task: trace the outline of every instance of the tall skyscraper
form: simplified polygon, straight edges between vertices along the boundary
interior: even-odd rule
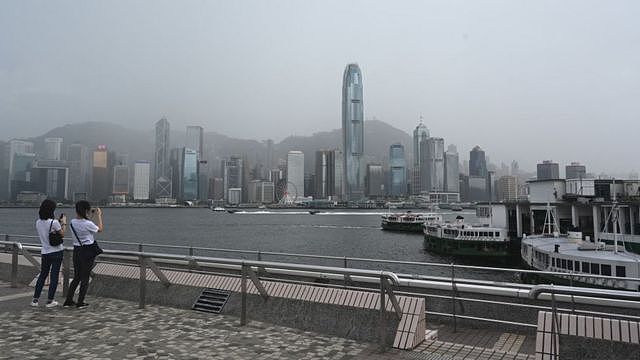
[[[199,126],[187,126],[186,131],[186,148],[188,148],[196,151],[198,156],[199,160],[203,158],[203,144],[204,138],[203,127]]]
[[[499,178],[496,185],[497,197],[497,201],[513,201],[517,200],[518,190],[518,185],[517,178],[512,175],[506,175]]]
[[[426,153],[421,149],[429,137],[429,129],[424,125],[422,115],[420,118],[420,122],[413,131],[413,163],[411,183],[412,187],[412,193],[417,196],[422,190],[421,170],[424,159],[421,154]]]
[[[62,150],[63,138],[45,138],[44,141],[45,148],[44,159],[47,160],[62,160]]]
[[[155,125],[156,134],[155,141],[155,151],[154,174],[153,180],[154,182],[154,194],[156,198],[167,198],[172,196],[172,184],[171,167],[169,162],[170,150],[170,125],[166,118],[161,118]]]
[[[357,201],[363,198],[364,192],[364,126],[363,93],[362,77],[360,69],[357,64],[348,64],[345,69],[343,77],[342,100],[342,126],[344,161],[344,183],[343,190],[345,195],[345,199],[349,201]]]
[[[7,186],[7,194],[11,197],[15,199],[15,191],[12,190],[12,183],[16,178],[16,171],[22,171],[22,163],[17,166],[14,164],[17,154],[34,154],[34,144],[31,142],[15,139],[11,139],[6,146],[5,157],[5,165],[7,169],[7,175],[8,179]],[[25,158],[30,156],[26,156]]]
[[[460,192],[459,181],[459,156],[455,145],[449,145],[447,150],[445,153],[445,192],[451,192],[458,193]]]
[[[421,150],[426,154],[425,161],[422,167],[421,177],[423,177],[423,182],[426,177],[426,190],[430,192],[444,192],[444,186],[445,177],[444,166],[444,138],[439,138],[429,137],[426,142],[426,146]]]
[[[274,167],[274,142],[272,139],[268,139],[267,141],[266,139],[266,148],[267,146],[265,158],[266,156],[265,163],[266,171],[271,171]]]
[[[191,201],[198,200],[198,162],[197,151],[185,147],[180,148],[175,148],[171,150],[170,158],[170,162],[172,166],[173,180],[172,188],[176,199],[180,201]]]
[[[487,178],[487,165],[485,156],[485,152],[478,146],[476,146],[470,151],[469,170],[469,177],[478,177]]]
[[[134,165],[134,183],[133,196],[134,200],[149,200],[150,167],[150,163],[147,161],[136,161]]]
[[[541,163],[537,163],[537,180],[551,180],[560,178],[559,171],[559,164],[554,162],[551,160],[545,160]]]
[[[230,159],[222,161],[221,171],[223,182],[222,186],[223,190],[223,198],[228,201],[229,189],[235,188],[239,189],[243,189],[243,178],[244,180],[243,171],[244,171],[243,160],[240,156],[232,156]],[[239,195],[242,197],[242,194]]]
[[[128,165],[119,164],[114,166],[113,171],[113,181],[112,194],[115,195],[125,195],[125,196],[129,194],[129,169]]]
[[[314,197],[318,199],[326,199],[333,196],[335,188],[335,152],[332,150],[322,150],[316,151],[315,168],[315,182],[316,188],[314,192]]]
[[[82,144],[72,144],[68,146],[67,156],[69,167],[69,192],[72,199],[86,199],[90,186],[89,180],[90,170],[90,155],[87,147]]]
[[[367,196],[375,198],[376,197],[381,197],[385,195],[384,180],[384,173],[382,165],[378,164],[367,164],[366,171],[366,192]]]
[[[289,151],[287,155],[287,193],[289,200],[294,201],[304,197],[304,153],[301,151]]]
[[[111,192],[109,184],[111,183],[110,174],[110,160],[106,145],[98,145],[98,148],[93,153],[92,160],[92,174],[91,199],[96,202],[100,203],[106,201]]]
[[[334,189],[333,193],[335,197],[339,200],[343,200],[344,171],[344,156],[342,150],[336,149],[334,152],[334,161],[335,159],[334,174],[335,177],[334,182]]]
[[[406,180],[407,169],[404,148],[403,144],[398,143],[390,145],[389,155],[390,163],[389,161],[390,169],[390,184],[389,195],[394,196],[402,196],[406,195],[407,185],[407,178]]]
[[[582,165],[578,162],[573,162],[569,165],[566,165],[565,170],[565,178],[568,179],[582,179],[586,178],[586,166]]]

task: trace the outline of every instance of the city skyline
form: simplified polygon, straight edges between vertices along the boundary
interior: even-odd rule
[[[307,6],[279,3],[243,5],[187,2],[180,4],[142,2],[137,4],[81,4],[77,11],[68,11],[72,3],[58,2],[41,6],[23,2],[3,2],[0,7],[0,50],[9,56],[0,58],[0,119],[6,139],[40,134],[42,127],[89,121],[109,121],[139,129],[163,115],[171,119],[176,128],[194,124],[234,137],[280,140],[292,134],[307,134],[339,127],[340,67],[357,60],[367,81],[367,118],[378,118],[406,131],[413,128],[420,113],[430,129],[465,151],[479,143],[497,163],[511,161],[507,156],[517,150],[520,163],[530,169],[541,159],[552,158],[562,162],[588,158],[592,169],[622,172],[632,162],[640,112],[634,99],[640,96],[638,54],[630,45],[636,43],[638,32],[634,22],[640,12],[640,4],[624,0],[606,6],[595,1],[539,2],[525,7],[504,1],[485,1],[471,4],[415,3],[398,4],[374,2],[365,5],[328,3]],[[381,22],[381,14],[393,14],[403,21]],[[600,148],[616,148],[616,156],[605,156]],[[565,146],[567,135],[584,140]],[[604,32],[593,23],[608,23]],[[604,125],[615,122],[611,131],[603,131]],[[142,21],[151,14],[158,22]],[[326,25],[343,22],[344,27]],[[306,91],[297,91],[302,83]]]

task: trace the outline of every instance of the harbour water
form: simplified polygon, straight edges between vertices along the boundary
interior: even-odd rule
[[[99,240],[124,242],[248,250],[396,260],[426,263],[451,263],[457,260],[428,253],[423,250],[423,238],[420,234],[388,232],[380,229],[380,217],[384,210],[329,210],[313,215],[304,210],[264,210],[250,209],[232,214],[215,212],[202,208],[105,208],[104,212],[105,232],[97,236]],[[0,213],[0,233],[35,235],[34,224],[38,209],[28,208],[1,208]],[[449,275],[449,269],[433,267],[387,264],[373,264],[352,261],[349,267],[382,268],[405,273],[432,275]],[[325,261],[317,259],[283,258],[271,256],[262,260],[279,260],[342,266],[342,261]],[[455,275],[495,279],[496,275],[505,280],[514,281],[514,275],[478,272],[471,274],[461,270]],[[460,214],[470,223],[478,222],[473,211],[454,212],[442,210],[443,218],[450,221]],[[197,251],[195,255],[210,256],[240,256],[216,252]],[[145,251],[182,252],[187,251],[154,248],[145,244]],[[104,243],[105,248],[135,249],[136,248]],[[57,211],[72,215],[74,209],[64,208]]]

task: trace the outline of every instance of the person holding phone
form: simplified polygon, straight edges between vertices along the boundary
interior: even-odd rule
[[[86,307],[88,304],[84,302],[88,287],[90,274],[94,264],[95,256],[86,256],[86,252],[83,249],[95,243],[94,234],[103,231],[102,209],[98,208],[91,208],[90,202],[84,201],[78,201],[75,205],[76,213],[76,217],[70,221],[70,226],[73,233],[73,242],[74,248],[73,255],[74,277],[69,287],[64,307],[76,306],[78,308]],[[79,284],[80,287],[77,303],[72,299]]]
[[[36,228],[41,245],[41,269],[36,284],[33,299],[30,306],[37,307],[39,304],[39,299],[45,282],[50,273],[50,282],[48,292],[48,299],[45,306],[49,308],[57,306],[59,303],[54,300],[59,278],[59,274],[63,258],[64,249],[62,241],[66,225],[66,218],[63,213],[58,220],[55,217],[54,212],[56,208],[56,204],[53,200],[46,199],[41,204],[39,210],[39,217],[36,221]]]

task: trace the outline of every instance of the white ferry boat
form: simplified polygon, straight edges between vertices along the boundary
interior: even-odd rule
[[[441,254],[462,257],[483,257],[508,258],[511,253],[511,242],[506,229],[497,227],[483,226],[472,226],[464,223],[462,217],[458,216],[455,223],[443,223],[425,224],[424,229],[424,247],[426,251],[430,251]]]
[[[413,232],[422,233],[424,224],[439,223],[443,221],[442,215],[437,213],[414,213],[410,211],[403,213],[389,213],[381,216],[381,226],[383,230]]]
[[[568,234],[560,234],[552,209],[548,207],[542,234],[524,237],[521,246],[521,258],[529,268],[556,273],[547,277],[554,281],[567,284],[571,281],[591,286],[640,291],[640,281],[628,280],[624,278],[638,278],[640,274],[640,255],[626,251],[624,246],[618,245],[617,239],[612,246],[599,241],[593,242],[583,240],[581,232],[568,232]],[[615,201],[607,220],[613,223],[614,235],[617,231],[618,221],[617,219],[618,208]],[[589,277],[583,275],[600,275],[606,277]]]

